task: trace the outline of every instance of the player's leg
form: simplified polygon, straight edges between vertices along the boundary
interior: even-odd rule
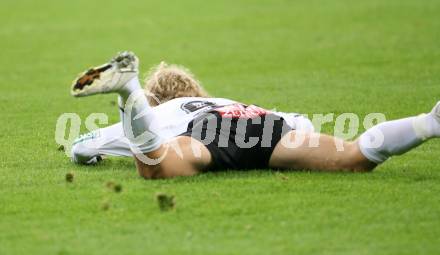
[[[138,59],[133,53],[124,53],[119,55],[109,63],[97,68],[91,69],[74,82],[72,89],[72,95],[77,96],[87,96],[102,93],[117,93],[121,99],[120,103],[124,106],[123,119],[122,119],[124,134],[129,139],[131,150],[137,158],[137,167],[141,175],[146,178],[170,177],[195,174],[208,166],[211,160],[209,151],[207,151],[206,147],[202,146],[200,155],[195,156],[190,145],[198,142],[191,138],[181,137],[177,138],[178,147],[168,143],[164,143],[160,137],[149,129],[152,120],[151,111],[151,107],[148,103],[143,89],[142,89],[137,76],[138,72]]]
[[[130,141],[131,149],[135,156],[137,168],[141,176],[145,178],[166,178],[180,176],[188,176],[193,175],[207,168],[212,160],[209,152],[205,146],[198,141],[190,137],[178,137],[174,140],[165,143],[155,134],[148,129],[151,122],[149,113],[150,107],[137,78],[129,81],[126,87],[126,91],[120,94],[123,104],[125,104],[124,111],[123,126],[125,135]],[[194,151],[200,151],[200,155],[196,156]]]
[[[390,157],[394,155],[400,155],[416,147],[426,141],[432,138],[436,138],[440,137],[440,102],[438,102],[429,113],[407,118],[381,123],[368,130],[359,137],[358,144],[363,154],[364,155],[373,162],[379,164],[385,161]]]
[[[125,135],[130,141],[131,149],[135,156],[136,164],[140,175],[145,178],[166,178],[180,176],[188,176],[193,175],[207,168],[211,161],[210,153],[203,144],[190,137],[177,137],[175,140],[165,143],[155,134],[148,129],[151,122],[151,116],[148,114],[151,109],[136,77],[128,82],[124,91],[120,93],[122,99],[122,103],[125,104],[124,110],[123,125]],[[201,156],[196,156],[193,151],[197,151],[191,146],[197,146]]]
[[[77,138],[73,143],[71,154],[73,162],[80,164],[92,164],[97,163],[102,156],[110,155],[113,156],[132,156],[128,140],[124,134],[121,122],[113,125],[84,134]]]
[[[206,170],[210,165],[212,160],[211,155],[207,148],[202,143],[191,137],[187,136],[179,136],[169,143],[165,143],[159,148],[153,151],[144,153],[140,155],[136,155],[135,159],[138,171],[141,176],[147,179],[166,178],[181,176],[191,176]],[[159,159],[160,159],[160,163],[156,164],[150,164],[149,161]],[[196,150],[200,152],[198,155],[193,152]]]
[[[297,131],[291,131],[284,136],[276,146],[270,158],[269,165],[272,168],[282,169],[305,170],[338,171],[342,170],[359,171],[368,171],[374,168],[376,164],[368,160],[361,152],[359,147],[356,142],[349,142],[343,141],[334,137],[323,134],[312,133]],[[342,144],[344,149],[340,151],[337,150],[336,143]],[[289,147],[288,144],[295,144]]]
[[[283,137],[275,148],[270,161],[270,167],[279,168],[321,170],[343,170],[366,171],[371,170],[378,164],[382,163],[392,156],[396,155],[400,155],[416,147],[431,138],[440,137],[440,103],[438,103],[430,113],[412,117],[381,123],[368,130],[360,136],[358,140],[354,142],[345,142],[333,137],[322,134],[318,136],[312,133],[304,133],[293,131]],[[336,143],[343,144],[343,150],[338,152]],[[283,146],[289,143],[296,146]],[[311,141],[313,139],[318,139],[318,143]]]

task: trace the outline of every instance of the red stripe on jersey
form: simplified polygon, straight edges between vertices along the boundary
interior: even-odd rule
[[[241,104],[232,104],[226,106],[220,107],[215,109],[215,111],[219,112],[222,117],[235,118],[253,118],[265,115],[271,112],[267,110],[257,106],[253,105],[246,106]]]

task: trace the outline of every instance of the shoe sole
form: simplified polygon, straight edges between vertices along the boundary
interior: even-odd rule
[[[130,79],[138,74],[138,59],[133,53],[127,52],[118,53],[118,56],[112,59],[111,61],[100,66],[94,67],[79,75],[80,76],[73,81],[71,88],[71,96],[78,97],[88,96],[101,93],[110,93],[112,90],[124,85]]]
[[[110,64],[106,64],[97,68],[92,68],[90,69],[77,79],[73,87],[73,91],[77,93],[79,93],[84,90],[85,87],[92,85],[95,80],[100,78],[102,73],[106,71],[112,67],[112,65]]]

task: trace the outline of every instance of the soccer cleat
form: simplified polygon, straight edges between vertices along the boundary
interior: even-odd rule
[[[107,93],[116,92],[124,86],[130,80],[138,75],[138,69],[139,61],[135,54],[131,52],[127,51],[120,53],[109,62],[100,66],[92,68],[81,74],[74,81],[71,88],[71,96],[78,97],[88,96],[101,93]]]

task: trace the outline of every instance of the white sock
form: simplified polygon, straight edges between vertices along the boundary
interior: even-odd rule
[[[434,116],[435,112],[433,112],[426,114],[422,114],[418,116],[416,116],[413,124],[415,129],[416,134],[424,140],[425,140],[436,137],[440,137],[440,123],[436,119]]]
[[[411,117],[397,120],[384,122],[373,127],[368,130],[359,137],[358,143],[361,150],[365,157],[371,161],[378,164],[383,162],[393,155],[400,155],[416,147],[428,139],[436,137],[440,137],[440,124],[434,117],[432,113],[427,114],[423,114],[415,117]]]
[[[125,104],[129,98],[135,91],[142,90],[139,80],[137,77],[135,77],[129,81],[118,91],[117,92],[119,95],[119,101],[120,105],[125,106]],[[149,104],[146,105],[149,107]]]
[[[162,142],[161,137],[150,131],[149,126],[152,120],[151,109],[150,105],[149,105],[144,91],[141,86],[137,77],[136,77],[131,80],[118,92],[119,96],[119,106],[123,109],[122,120],[124,132],[125,136],[130,140],[132,151],[136,154],[149,152],[155,150],[161,146]]]
[[[125,103],[124,105],[123,100],[121,96],[118,96],[118,109],[121,122],[123,123],[124,119],[124,109]]]

